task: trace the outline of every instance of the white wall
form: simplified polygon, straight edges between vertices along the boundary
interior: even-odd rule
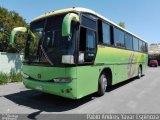
[[[10,74],[8,73],[14,73],[15,72],[16,73],[21,71],[22,67],[22,63],[23,55],[18,53],[12,53],[0,52],[0,72],[6,73]]]

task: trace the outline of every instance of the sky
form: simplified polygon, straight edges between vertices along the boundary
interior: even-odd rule
[[[47,12],[72,7],[82,7],[90,9],[95,11],[112,21],[118,24],[120,22],[125,22],[126,29],[131,32],[135,34],[149,43],[149,44],[154,43],[160,43],[160,0],[0,0],[0,6],[6,8],[10,10],[14,10],[20,14],[26,21],[28,23],[30,23],[32,19]]]

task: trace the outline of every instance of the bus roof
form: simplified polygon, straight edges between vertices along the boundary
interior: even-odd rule
[[[92,10],[84,8],[76,7],[72,7],[74,8],[70,8],[59,10],[48,12],[40,16],[33,19],[32,21],[35,21],[46,17],[54,15],[63,13],[68,12],[82,12],[89,13],[101,18],[106,21],[115,26],[125,31],[125,32],[129,32],[127,33],[131,34],[136,37],[147,43],[147,42],[136,35],[123,28],[111,21],[105,17],[99,14]]]

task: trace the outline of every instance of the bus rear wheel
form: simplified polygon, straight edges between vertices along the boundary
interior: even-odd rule
[[[138,74],[137,78],[140,79],[142,76],[142,70],[140,66],[139,66],[138,70]]]
[[[98,90],[98,94],[99,96],[103,96],[105,94],[107,86],[107,78],[105,74],[103,73],[102,73],[99,78]]]

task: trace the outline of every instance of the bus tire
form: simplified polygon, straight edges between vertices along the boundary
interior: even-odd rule
[[[139,65],[138,71],[138,75],[137,77],[139,80],[142,76],[142,69]]]
[[[105,94],[107,86],[107,81],[108,83],[106,75],[103,73],[102,73],[99,78],[98,89],[98,94],[99,96],[103,96]]]

